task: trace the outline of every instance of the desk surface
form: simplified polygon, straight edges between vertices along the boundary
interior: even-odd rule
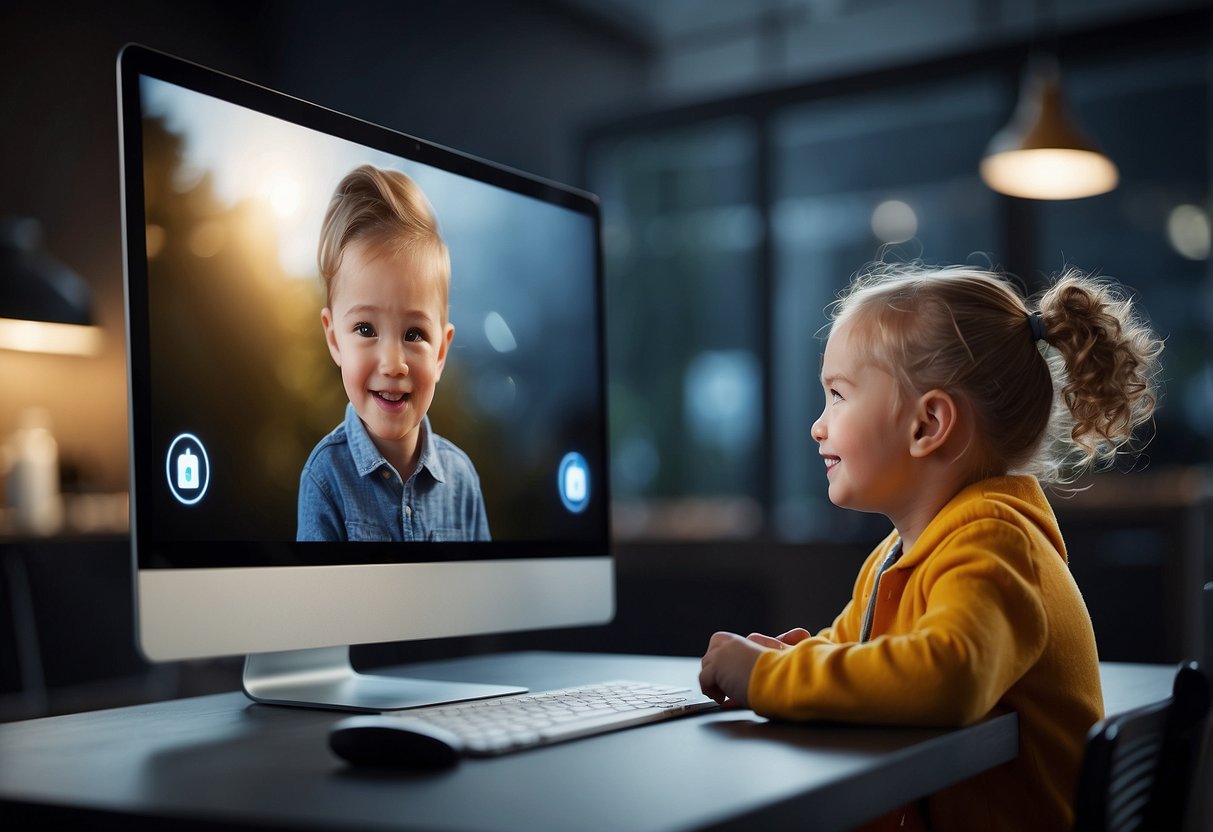
[[[340,713],[254,704],[238,692],[0,725],[0,816],[39,820],[68,814],[68,820],[126,825],[136,816],[239,827],[297,827],[317,829],[542,830],[664,830],[803,827],[807,818],[815,829],[842,829],[1015,757],[1018,719],[1009,714],[958,731],[771,723],[747,711],[721,711],[489,759],[467,759],[454,769],[433,773],[370,772],[348,767],[327,750],[327,730]],[[467,681],[516,682],[540,690],[618,677],[695,684],[698,659],[530,652],[476,657],[408,666],[409,675]],[[1103,665],[1105,700],[1112,713],[1169,696],[1174,666]]]

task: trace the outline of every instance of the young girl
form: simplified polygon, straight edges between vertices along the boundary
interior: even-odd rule
[[[1039,483],[1066,483],[1094,465],[1111,461],[1153,411],[1161,342],[1135,317],[1131,304],[1106,283],[1071,270],[1044,292],[1035,310],[999,275],[965,268],[882,267],[857,279],[836,304],[821,375],[826,408],[813,426],[833,504],[887,516],[895,528],[867,559],[855,584],[853,597],[831,626],[814,635],[798,628],[778,636],[715,633],[703,658],[700,682],[705,693],[774,718],[933,726],[964,726],[999,710],[1019,713],[1020,745],[1017,759],[878,821],[872,828],[1058,830],[1071,828],[1077,776],[1087,731],[1103,714],[1096,644],[1088,612],[1068,568],[1063,538]]]

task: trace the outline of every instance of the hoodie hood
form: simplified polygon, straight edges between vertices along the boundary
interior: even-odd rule
[[[1063,562],[1067,562],[1067,553],[1055,515],[1035,477],[1024,475],[991,478],[969,485],[954,496],[927,526],[911,551],[900,558],[895,568],[910,568],[920,563],[927,553],[934,551],[952,532],[977,519],[1002,518],[1043,538],[1042,542],[1057,551]],[[895,533],[885,543],[889,546],[898,539]]]

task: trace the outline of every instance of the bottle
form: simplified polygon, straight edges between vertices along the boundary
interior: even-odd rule
[[[23,412],[19,427],[10,438],[10,463],[8,495],[18,530],[38,535],[52,535],[61,528],[63,517],[62,503],[59,491],[58,445],[50,429],[50,416],[44,408],[32,407]]]

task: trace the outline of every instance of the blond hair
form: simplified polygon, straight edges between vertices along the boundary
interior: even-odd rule
[[[1066,484],[1093,467],[1111,465],[1122,451],[1131,451],[1135,428],[1151,419],[1158,398],[1156,383],[1163,344],[1138,317],[1131,300],[1110,282],[1070,268],[1034,299],[1028,302],[1004,275],[974,268],[879,264],[859,274],[831,308],[832,322],[854,321],[866,357],[894,375],[905,393],[915,395],[934,389],[944,389],[967,401],[975,412],[984,453],[982,474],[1031,473],[1047,484]]]
[[[389,254],[407,253],[433,268],[441,282],[443,306],[445,310],[450,276],[449,252],[439,230],[437,220],[422,189],[408,176],[400,171],[380,169],[368,164],[356,168],[344,177],[334,191],[323,221],[318,248],[318,266],[325,285],[327,302],[331,303],[335,281],[346,247],[360,239],[380,247]]]

